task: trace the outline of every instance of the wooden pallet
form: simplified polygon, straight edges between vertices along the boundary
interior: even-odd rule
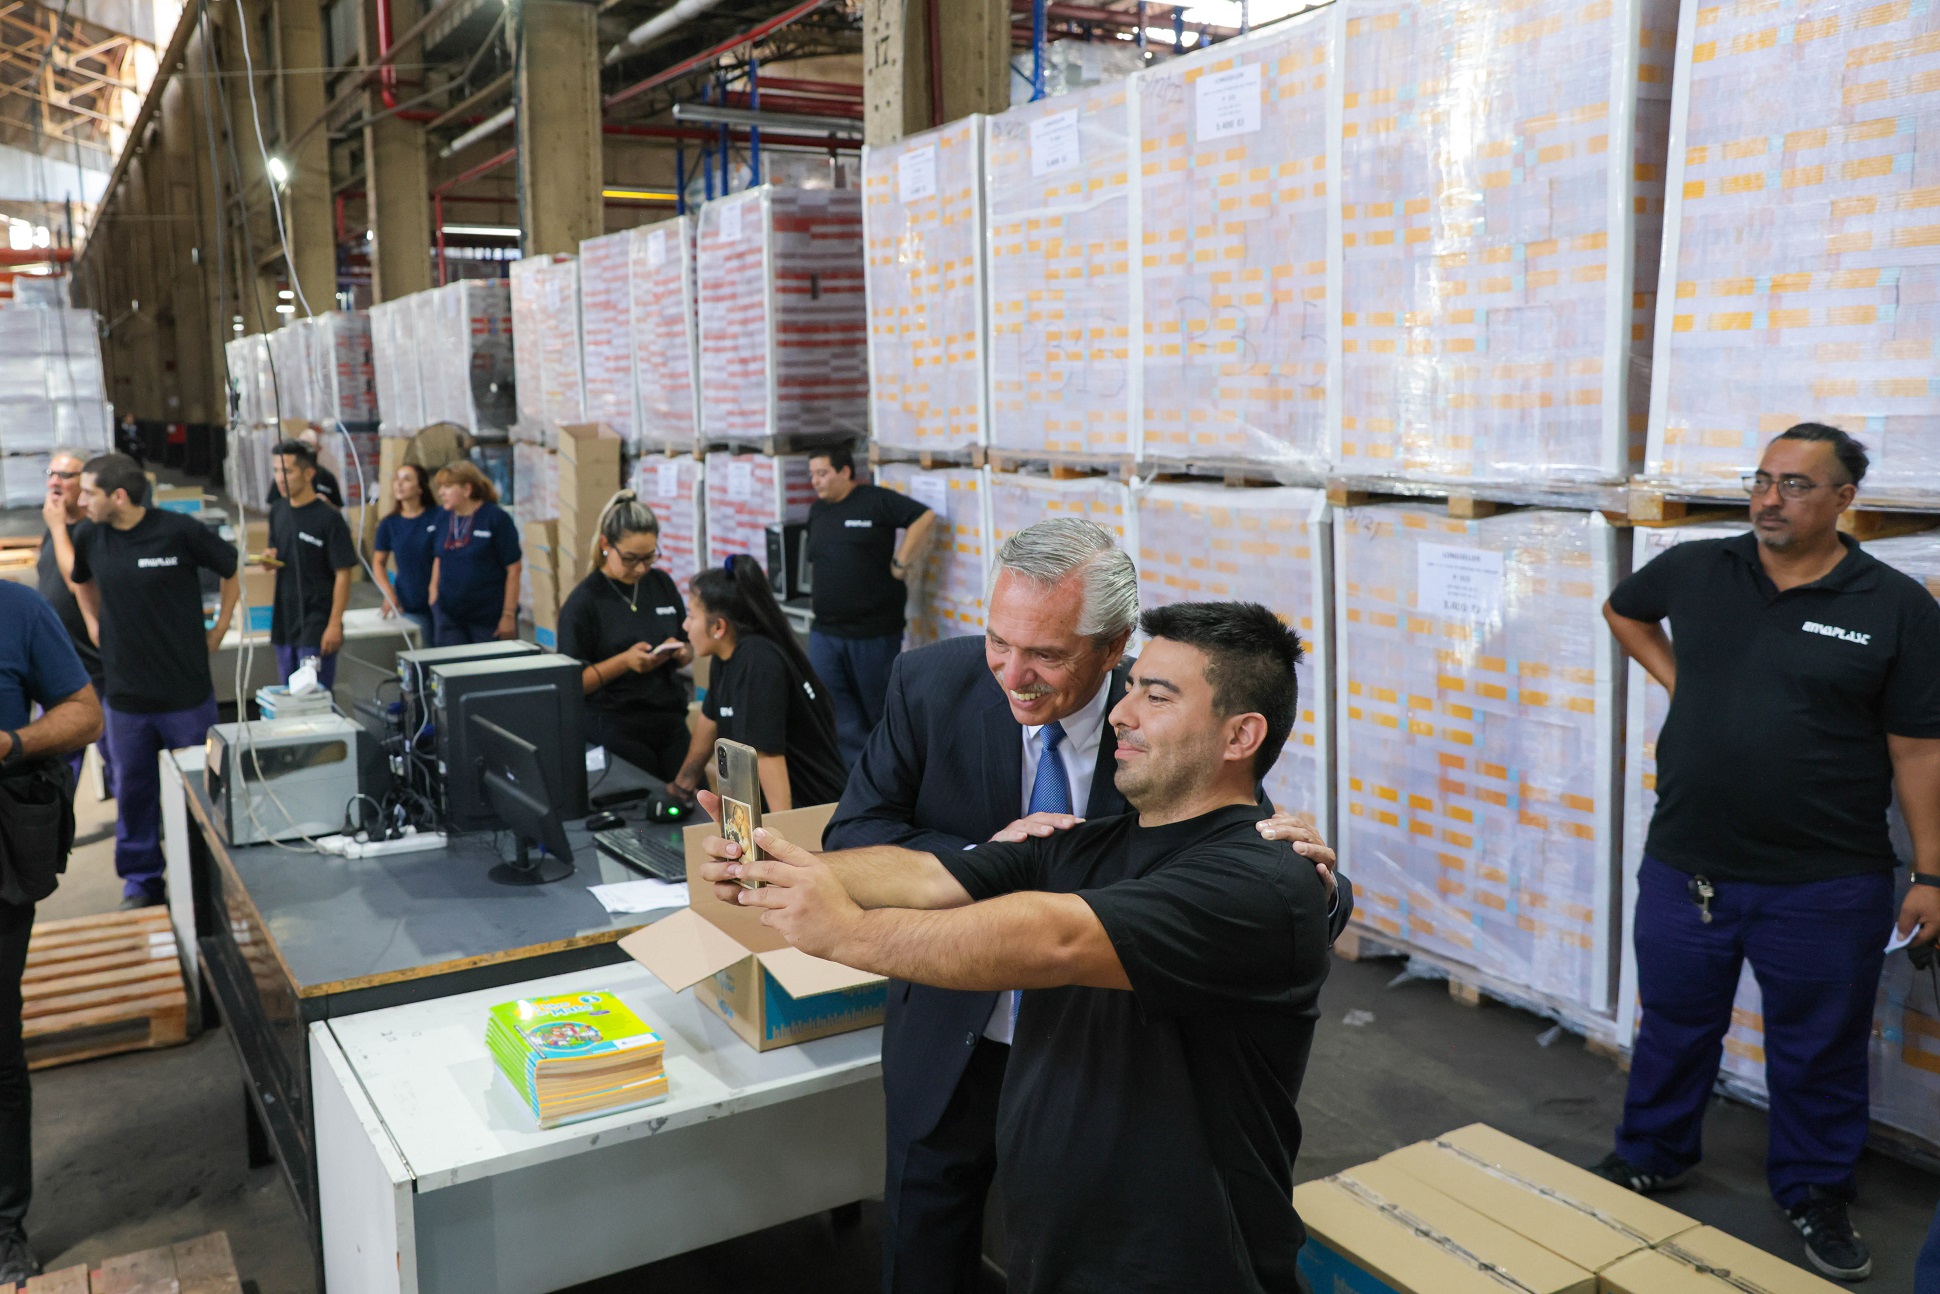
[[[872,440],[868,450],[868,464],[874,469],[890,463],[915,464],[927,470],[976,466],[981,446],[966,446],[954,449],[912,448],[880,445]]]
[[[225,1232],[215,1232],[195,1239],[108,1260],[92,1271],[80,1264],[31,1279],[18,1288],[24,1294],[242,1294],[243,1288]]]
[[[179,1044],[187,1040],[188,999],[175,938],[165,906],[35,924],[23,978],[24,1032],[30,1068],[37,1069],[122,1052]]]
[[[773,457],[811,453],[815,450],[841,446],[859,447],[866,438],[866,432],[856,431],[806,435],[775,435],[759,437],[708,439],[697,455],[704,458],[707,453],[756,454]]]
[[[1721,521],[1747,521],[1748,498],[1742,491],[1713,486],[1699,489],[1639,479],[1629,486],[1629,514],[1632,524],[1643,526],[1676,526]],[[1940,497],[1862,493],[1839,520],[1839,529],[1862,542],[1924,532],[1940,528]]]
[[[1390,502],[1425,504],[1444,503],[1451,518],[1476,519],[1528,507],[1603,512],[1614,524],[1628,524],[1627,486],[1613,483],[1537,482],[1525,483],[1443,482],[1371,476],[1339,475],[1327,479],[1329,503],[1344,507]]]
[[[980,447],[972,461],[978,466],[987,466],[999,473],[1041,472],[1052,479],[1065,480],[1105,476],[1130,484],[1137,476],[1137,464],[1131,455],[1074,455]]]

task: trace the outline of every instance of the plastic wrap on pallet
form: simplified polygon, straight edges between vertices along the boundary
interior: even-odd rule
[[[1438,479],[1509,481],[1621,480],[1641,463],[1664,182],[1676,0],[1630,0],[1586,6],[1574,0],[1487,5],[1465,0],[1344,0],[1344,99],[1340,172],[1342,287],[1339,466],[1347,471]]]
[[[585,422],[584,384],[580,366],[580,336],[578,264],[572,257],[532,256],[513,264],[510,283],[519,418],[551,428]]]
[[[1915,973],[1905,956],[1888,957],[1877,995],[1870,1047],[1872,1117],[1875,1121],[1909,1133],[1940,1151],[1940,1006],[1929,978]],[[1657,741],[1669,709],[1669,695],[1634,661],[1629,664],[1623,879],[1622,975],[1618,1003],[1617,1037],[1628,1045],[1637,1028],[1636,967],[1633,937],[1638,871],[1656,801]],[[1730,1087],[1757,1099],[1766,1095],[1762,996],[1749,963],[1741,975],[1723,1048],[1722,1070]],[[1870,541],[1865,551],[1916,579],[1940,598],[1940,534],[1922,534]],[[1682,542],[1726,538],[1747,533],[1747,523],[1637,530],[1632,567],[1640,568],[1668,548]],[[1902,859],[1911,857],[1910,844],[1896,806],[1891,818],[1893,844]]]
[[[713,444],[799,443],[855,438],[866,431],[868,390],[861,200],[858,191],[764,186],[706,204],[701,211],[697,250],[703,439]]]
[[[274,427],[231,425],[228,430],[228,446],[225,464],[225,480],[229,497],[240,500],[246,507],[260,507],[272,485],[271,447],[282,437]]]
[[[1137,79],[1140,151],[1140,302],[1143,457],[1177,461],[1269,463],[1321,475],[1328,465],[1327,400],[1331,321],[1327,274],[1332,202],[1327,188],[1330,79],[1337,16],[1329,10],[1284,23],[1253,37],[1156,64]]]
[[[1615,858],[1618,844],[1614,646],[1600,615],[1617,564],[1614,531],[1599,512],[1526,511],[1466,522],[1426,506],[1380,505],[1337,512],[1334,542],[1341,866],[1356,879],[1358,919],[1402,943],[1453,959],[1570,1008],[1600,1014],[1609,1011],[1616,932]]]
[[[706,501],[704,487],[705,464],[692,456],[648,455],[643,455],[634,462],[630,487],[653,509],[660,526],[659,546],[661,563],[683,593],[701,566],[706,544]]]
[[[767,567],[766,526],[789,521],[805,521],[814,498],[806,457],[710,452],[706,458],[705,475],[707,566],[719,566],[735,554],[748,554]]]
[[[630,266],[631,230],[581,241],[579,256],[580,277],[579,308],[585,421],[608,427],[630,447],[637,444],[639,419],[634,371],[636,345],[633,336]]]
[[[437,335],[443,373],[440,389],[444,403],[426,410],[429,422],[454,422],[476,435],[509,429],[516,419],[512,318],[509,284],[502,280],[461,280],[438,290],[434,298]]]
[[[970,468],[925,469],[910,463],[883,463],[878,470],[878,484],[909,495],[930,508],[939,519],[920,578],[912,582],[905,643],[909,649],[951,637],[980,634],[985,628],[984,596],[985,560],[984,472]]]
[[[695,218],[686,216],[629,231],[631,299],[635,378],[640,424],[636,447],[685,452],[698,446],[699,422],[698,304],[695,271]]]
[[[1129,488],[1107,477],[1053,478],[1031,474],[991,472],[988,483],[990,530],[989,550],[993,561],[1002,544],[1012,535],[1034,523],[1055,516],[1080,516],[1111,531],[1130,551],[1133,517]]]
[[[535,519],[555,518],[558,514],[557,469],[557,452],[529,442],[516,441],[512,443],[514,495],[523,513]]]
[[[0,456],[0,506],[15,508],[35,507],[44,502],[47,490],[45,474],[51,460],[47,453],[7,453]]]
[[[1132,209],[1129,147],[1131,82],[1116,82],[1011,109],[986,121],[984,159],[986,188],[990,443],[997,448],[1054,455],[1131,456],[1134,452]]]
[[[318,421],[371,424],[379,420],[373,364],[371,320],[365,311],[331,311],[311,319],[313,408]]]
[[[1211,484],[1161,483],[1134,488],[1141,602],[1146,607],[1184,601],[1249,601],[1268,606],[1299,634],[1305,653],[1298,670],[1299,704],[1296,725],[1264,785],[1278,808],[1312,815],[1331,840],[1331,727],[1328,651],[1331,641],[1331,530],[1323,491],[1296,488],[1238,489]]]
[[[379,418],[386,435],[410,436],[429,424],[424,414],[424,384],[419,372],[422,363],[433,360],[424,353],[430,349],[415,329],[413,297],[373,305],[369,313],[372,327],[372,363]]]
[[[267,342],[271,384],[274,394],[275,420],[312,420],[309,320],[292,318],[284,326],[264,334]]]
[[[907,449],[958,451],[983,442],[985,386],[982,348],[983,280],[983,179],[981,158],[983,117],[972,115],[943,127],[865,150],[863,192],[868,265],[871,437],[880,444]]]
[[[1932,187],[1940,160],[1930,88],[1940,71],[1940,16],[1927,5],[1855,5],[1827,0],[1800,0],[1775,13],[1756,5],[1688,6],[1676,64],[1683,116],[1676,123],[1664,260],[1676,288],[1660,304],[1647,473],[1681,483],[1731,486],[1774,434],[1800,421],[1830,422],[1863,438],[1874,455],[1866,491],[1940,494],[1940,384],[1932,380],[1940,331],[1940,225],[1934,224]]]
[[[342,491],[344,506],[354,508],[368,502],[388,504],[389,494],[384,482],[379,479],[380,434],[373,430],[350,430],[337,423],[326,427],[320,441],[318,461],[337,477]]]

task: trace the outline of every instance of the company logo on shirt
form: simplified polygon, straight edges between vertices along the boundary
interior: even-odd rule
[[[729,717],[733,717],[735,713],[734,708],[730,707],[719,707],[718,712],[719,716],[724,718]]]
[[[137,568],[176,567],[179,559],[175,556],[166,557],[153,557],[137,558]]]
[[[490,538],[492,533],[488,530],[477,530],[473,532],[475,537],[481,539]]]
[[[1869,645],[1871,635],[1808,620],[1802,624],[1803,631],[1862,645]]]
[[[873,522],[869,519],[849,519],[844,521],[845,528],[873,528]]]
[[[664,606],[655,609],[657,614],[666,615],[676,614],[679,608],[672,606]]]
[[[319,548],[325,547],[325,543],[322,538],[306,532],[298,532],[298,538],[301,540]]]

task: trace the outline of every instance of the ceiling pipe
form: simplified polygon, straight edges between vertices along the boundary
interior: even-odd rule
[[[447,158],[496,133],[512,123],[517,115],[515,106],[508,106],[485,118],[482,122],[454,138],[440,150],[440,158]]]
[[[662,84],[685,75],[742,45],[762,38],[821,7],[828,0],[803,0],[791,8],[742,34],[733,37],[658,72],[605,98],[602,106],[609,110]]]
[[[398,107],[396,95],[397,76],[395,66],[389,60],[393,53],[391,10],[391,0],[375,0],[377,39],[380,54],[384,59],[380,75],[380,99],[385,109],[395,111]]]
[[[809,134],[824,133],[840,136],[855,137],[862,133],[862,123],[853,118],[774,112],[712,104],[679,103],[674,106],[673,117],[678,122],[715,123]]]
[[[678,0],[674,5],[632,29],[622,41],[607,51],[603,61],[609,67],[632,53],[689,21],[718,7],[722,0]]]

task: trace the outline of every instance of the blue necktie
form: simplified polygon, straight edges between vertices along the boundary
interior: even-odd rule
[[[1066,735],[1060,722],[1055,721],[1042,727],[1039,734],[1040,749],[1038,765],[1026,814],[1041,812],[1067,814],[1073,813],[1071,790],[1068,773],[1057,751]],[[1010,1012],[1014,1042],[1017,1016],[1021,995],[1018,991],[1010,991]]]

